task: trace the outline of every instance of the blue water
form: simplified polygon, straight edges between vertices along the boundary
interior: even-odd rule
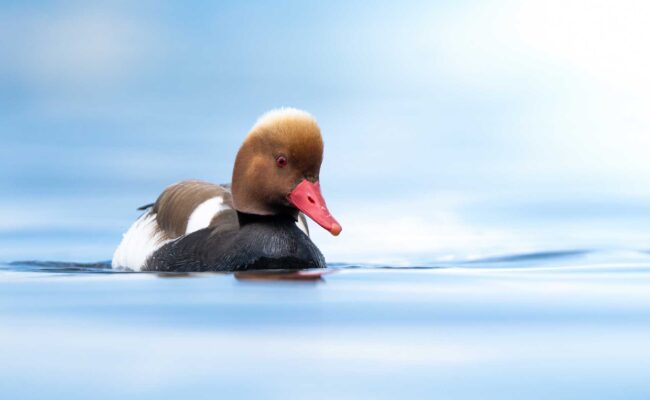
[[[517,398],[538,399],[650,399],[648,376],[650,359],[650,253],[646,251],[594,251],[576,250],[507,255],[464,262],[431,262],[397,268],[386,265],[359,265],[335,264],[320,278],[300,279],[294,274],[189,274],[113,273],[106,263],[21,262],[0,264],[0,398],[5,399],[100,399],[137,398],[141,399],[288,398],[335,399],[384,398],[491,399]]]

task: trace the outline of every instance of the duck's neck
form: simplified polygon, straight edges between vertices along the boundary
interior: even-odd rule
[[[261,223],[265,224],[282,222],[286,222],[295,223],[297,220],[297,215],[295,216],[288,214],[266,215],[261,215],[245,213],[237,211],[237,214],[240,227],[251,224],[256,223]]]

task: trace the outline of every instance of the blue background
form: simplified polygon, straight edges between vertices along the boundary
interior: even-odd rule
[[[648,248],[650,243],[649,130],[650,55],[647,50],[649,6],[642,2],[415,2],[168,2],[114,2],[107,4],[44,1],[0,3],[0,259],[37,258],[81,260],[109,259],[121,236],[138,214],[134,208],[152,201],[166,185],[189,177],[219,182],[229,181],[234,156],[241,141],[259,115],[272,108],[290,106],[306,109],[319,120],[327,144],[321,184],[331,209],[345,228],[339,239],[315,229],[315,240],[331,261],[406,262],[480,257],[506,253],[573,248]]]
[[[10,399],[312,398],[569,399],[649,399],[650,319],[650,113],[650,3],[642,1],[549,1],[249,2],[7,1],[0,0],[0,397]],[[13,260],[97,261],[110,259],[121,235],[139,214],[136,208],[152,201],[165,186],[188,177],[228,182],[237,148],[259,115],[280,105],[307,109],[320,121],[327,149],[321,177],[324,196],[344,230],[338,238],[313,228],[315,242],[334,267],[320,281],[255,281],[245,274],[193,274],[189,276],[123,273],[66,263],[6,263]],[[417,265],[424,268],[373,268],[387,266]]]

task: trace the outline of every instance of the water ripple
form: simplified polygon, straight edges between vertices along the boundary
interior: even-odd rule
[[[526,269],[545,267],[561,268],[566,267],[608,265],[613,263],[624,264],[650,264],[650,251],[645,250],[635,251],[601,251],[581,249],[542,251],[527,253],[510,254],[470,260],[415,262],[411,264],[401,265],[354,263],[337,262],[327,264],[331,270],[357,270],[361,269],[374,270],[430,270],[452,268],[493,269],[507,268]],[[0,263],[0,270],[18,272],[73,273],[124,273],[124,271],[113,270],[109,261],[92,262],[88,263],[32,260],[15,261],[4,264]]]

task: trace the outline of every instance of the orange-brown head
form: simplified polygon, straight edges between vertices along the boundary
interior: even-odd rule
[[[266,215],[289,214],[297,217],[298,209],[334,235],[340,234],[341,227],[329,212],[320,191],[319,174],[323,156],[323,143],[319,127],[313,117],[304,111],[288,108],[284,108],[271,111],[263,115],[253,127],[241,147],[236,158],[233,172],[232,185],[233,202],[236,210],[249,214]]]

